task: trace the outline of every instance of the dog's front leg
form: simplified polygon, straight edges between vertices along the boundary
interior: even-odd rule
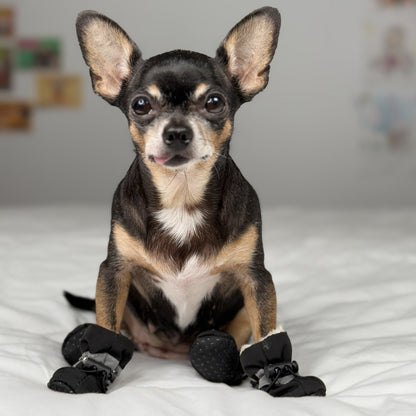
[[[292,347],[288,335],[281,326],[276,329],[276,297],[271,275],[262,267],[251,270],[251,277],[245,281],[242,289],[246,308],[248,312],[252,329],[254,344],[249,346],[242,346],[240,358],[241,364],[244,371],[250,378],[253,386],[274,396],[290,396],[288,397],[314,395],[323,396],[326,390],[324,383],[319,379],[313,376],[303,377],[299,375],[297,362],[292,360]]]
[[[134,351],[134,347],[130,340],[119,333],[130,284],[130,274],[128,270],[119,268],[115,270],[106,259],[101,265],[97,283],[96,302],[97,324],[86,324],[78,326],[65,339],[62,348],[63,355],[73,367],[63,367],[56,371],[48,384],[49,388],[57,391],[76,394],[93,392],[98,393],[104,393],[120,372],[130,360]]]
[[[256,344],[258,342],[276,328],[276,311],[277,309],[275,288],[270,273],[262,266],[250,267],[242,281],[242,290],[245,306],[249,316],[253,339]]]
[[[129,270],[125,267],[113,267],[107,259],[101,264],[96,289],[96,317],[98,325],[106,329],[119,333],[128,295],[131,279]]]

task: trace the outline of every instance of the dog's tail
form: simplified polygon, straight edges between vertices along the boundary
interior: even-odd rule
[[[94,313],[96,309],[95,304],[95,299],[77,296],[70,293],[66,291],[64,291],[64,295],[67,300],[69,304],[78,309],[90,311],[94,311]]]

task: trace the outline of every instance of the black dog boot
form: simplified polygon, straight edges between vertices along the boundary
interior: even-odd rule
[[[85,333],[86,329],[93,325],[93,324],[86,323],[78,326],[67,335],[64,340],[62,346],[61,350],[63,355],[65,359],[71,366],[78,362],[83,352],[81,349],[81,340]]]
[[[62,347],[62,351],[67,361],[74,366],[60,368],[54,374],[48,384],[49,388],[56,391],[75,394],[88,393],[105,393],[110,385],[130,360],[134,351],[134,346],[132,342],[122,335],[106,329],[94,324],[85,324],[74,329],[65,339]],[[78,359],[74,358],[78,353]]]
[[[225,383],[229,385],[236,385],[240,384],[243,378],[243,373],[240,362],[239,353],[234,339],[228,334],[224,332],[215,330],[211,330],[200,333],[190,348],[190,360],[192,365],[199,374],[206,379],[212,382]]]
[[[249,376],[254,387],[264,391],[275,397],[325,396],[326,390],[324,383],[316,377],[311,376],[303,377],[298,374],[298,366],[296,361],[292,361],[292,349],[290,340],[286,332],[279,333],[270,335],[261,341],[243,350],[240,357],[242,366],[247,375]]]

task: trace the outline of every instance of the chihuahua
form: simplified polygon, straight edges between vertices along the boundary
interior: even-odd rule
[[[264,7],[249,14],[230,31],[212,58],[196,52],[176,50],[144,60],[138,47],[114,21],[92,10],[79,13],[76,26],[83,57],[89,68],[94,91],[112,105],[119,107],[126,117],[137,156],[114,194],[108,256],[100,267],[96,290],[95,306],[97,326],[77,328],[64,343],[63,352],[68,354],[68,345],[74,345],[73,339],[84,341],[84,349],[71,354],[84,357],[73,366],[80,371],[101,360],[90,346],[102,338],[125,334],[136,349],[161,358],[189,358],[197,371],[208,380],[237,385],[246,373],[261,390],[277,381],[265,369],[271,362],[280,364],[279,377],[289,374],[296,381],[296,367],[282,351],[290,349],[290,342],[280,326],[276,329],[276,295],[271,275],[264,266],[260,207],[256,192],[243,176],[229,154],[235,113],[242,104],[248,102],[268,84],[270,64],[278,42],[280,15],[276,8]],[[264,357],[255,348],[271,344],[276,351],[274,359]],[[48,387],[65,392],[59,376],[55,375]],[[242,348],[253,337],[254,345]],[[99,353],[108,353],[108,348],[100,348]]]

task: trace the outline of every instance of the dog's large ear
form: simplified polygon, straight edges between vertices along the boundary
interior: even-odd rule
[[[93,11],[87,11],[79,13],[76,23],[76,27],[78,38],[84,59],[89,67],[94,91],[112,104],[115,104],[120,93],[124,82],[130,78],[133,66],[141,59],[141,53],[138,47],[129,37],[124,30],[113,21],[105,16]]]
[[[269,65],[273,57],[277,45],[280,26],[280,15],[277,9],[270,7],[264,7],[253,12],[240,21],[228,34],[220,46],[217,51],[217,58],[237,87],[241,96],[244,101],[248,101],[256,94],[265,88],[268,82],[269,69]]]

